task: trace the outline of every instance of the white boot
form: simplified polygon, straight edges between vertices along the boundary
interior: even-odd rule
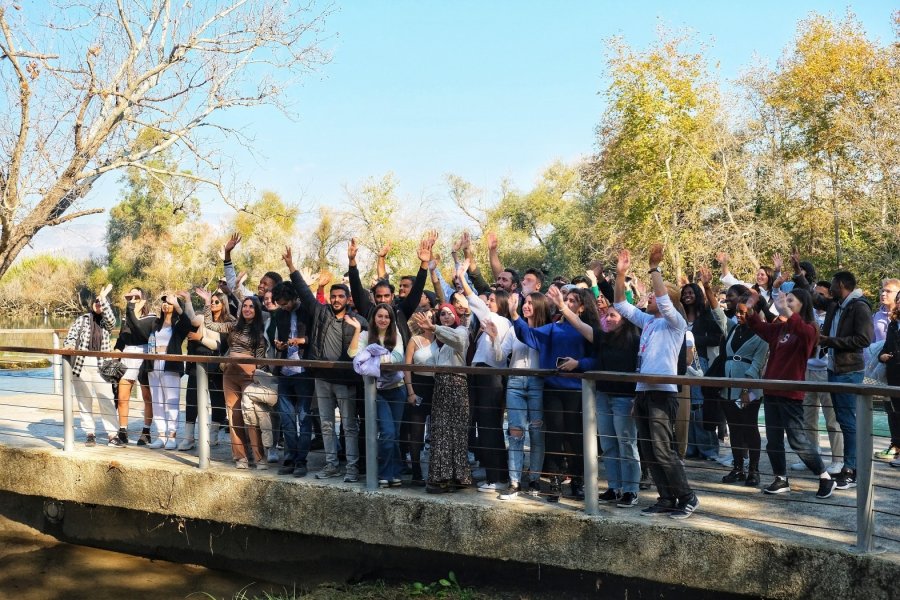
[[[195,443],[194,435],[195,431],[195,423],[185,423],[185,432],[183,440],[178,445],[177,449],[180,451],[187,451],[195,448]]]
[[[217,422],[211,422],[209,432],[209,446],[217,446],[219,443],[218,437],[221,424]]]

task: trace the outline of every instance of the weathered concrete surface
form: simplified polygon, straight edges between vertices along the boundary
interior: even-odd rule
[[[360,541],[375,545],[407,547],[640,578],[697,588],[775,598],[831,597],[893,599],[900,576],[900,553],[894,551],[872,556],[858,556],[846,551],[846,546],[820,541],[779,540],[729,523],[716,515],[700,513],[683,523],[616,516],[589,517],[573,510],[555,509],[543,503],[488,503],[471,492],[433,498],[406,490],[367,492],[358,485],[334,484],[237,471],[223,467],[203,471],[174,461],[142,460],[146,453],[127,451],[63,454],[55,450],[0,447],[0,490],[73,502],[103,505],[191,519],[205,519],[272,530]],[[196,540],[201,548],[206,540]]]

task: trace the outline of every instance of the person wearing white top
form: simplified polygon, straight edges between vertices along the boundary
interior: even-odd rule
[[[700,502],[688,483],[684,468],[673,449],[674,427],[678,404],[676,384],[652,384],[642,381],[637,383],[634,411],[643,458],[650,464],[651,475],[659,493],[658,503],[641,511],[644,516],[668,516],[678,519],[689,518]],[[663,254],[663,245],[655,244],[650,248],[649,263],[653,292],[648,301],[647,312],[643,313],[625,301],[625,277],[631,266],[631,254],[626,250],[619,252],[614,307],[622,316],[642,329],[639,347],[638,372],[644,374],[676,375],[678,358],[687,328],[686,320],[676,307],[659,269]]]
[[[473,420],[477,423],[478,439],[475,455],[485,469],[486,479],[478,485],[478,490],[484,492],[499,492],[506,488],[507,473],[508,469],[503,429],[503,384],[501,375],[479,374],[471,377],[472,388]],[[457,273],[472,312],[482,325],[483,331],[475,340],[476,347],[471,366],[507,368],[507,357],[497,355],[494,348],[496,339],[502,345],[511,330],[508,305],[509,293],[499,289],[491,293],[486,304],[469,285],[465,277],[468,267],[468,258],[460,264]]]
[[[407,371],[405,375],[405,383],[407,391],[407,402],[403,420],[409,425],[405,431],[401,431],[401,441],[408,445],[412,463],[412,485],[421,487],[425,485],[421,461],[421,456],[425,438],[426,421],[431,412],[435,376],[433,372]],[[408,324],[411,336],[406,348],[405,363],[420,366],[434,366],[435,358],[433,352],[434,332],[425,330],[417,325],[414,318],[410,318]],[[417,310],[415,314],[421,313],[433,321],[436,312],[430,308]]]

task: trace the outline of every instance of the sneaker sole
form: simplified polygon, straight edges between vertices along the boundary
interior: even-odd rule
[[[826,499],[832,496],[835,489],[836,489],[836,485],[831,487],[827,494],[823,495],[817,492],[816,497],[816,498],[821,499]]]
[[[771,490],[767,488],[763,489],[763,492],[767,494],[774,495],[790,492],[791,491],[790,487],[786,487],[776,490]]]

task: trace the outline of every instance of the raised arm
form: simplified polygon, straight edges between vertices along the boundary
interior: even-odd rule
[[[625,288],[627,274],[631,267],[631,254],[626,248],[618,252],[616,281],[614,288],[614,307],[623,317],[642,329],[653,317],[641,311],[627,301]]]
[[[116,323],[115,315],[108,300],[108,296],[112,289],[112,284],[107,284],[97,296],[100,301],[102,313],[101,327],[102,327],[111,333]]]
[[[663,245],[658,243],[651,246],[648,260],[649,264],[652,287],[657,300],[657,305],[661,316],[673,327],[677,329],[684,330],[688,327],[685,318],[675,309],[668,295],[668,291],[661,273],[659,269],[659,266],[663,259],[664,249]]]
[[[486,242],[488,251],[489,261],[495,281],[503,271],[504,269],[499,257],[499,241],[495,232],[489,231],[486,235]]]
[[[297,290],[302,303],[312,315],[321,306],[317,301],[309,286],[304,280],[302,276],[296,268],[293,262],[291,247],[287,246],[282,257],[288,270],[291,281]]]
[[[356,259],[358,250],[358,246],[356,238],[351,238],[347,248],[348,264],[348,274],[352,298],[354,303],[355,310],[363,315],[368,315],[374,307],[370,295],[363,285],[359,273]]]
[[[560,290],[555,286],[550,286],[547,293],[547,299],[559,309],[566,320],[588,341],[593,343],[594,339],[594,331],[592,327],[583,322],[577,314],[571,310],[565,302]]]
[[[379,279],[387,279],[386,262],[386,257],[389,253],[392,247],[391,242],[387,242],[377,254],[376,265],[376,274]]]
[[[432,250],[437,238],[437,231],[428,231],[420,242],[417,252],[417,255],[420,261],[420,266],[412,287],[410,291],[400,304],[400,308],[405,315],[411,315],[418,307],[423,294],[428,275],[428,270],[432,255]]]

